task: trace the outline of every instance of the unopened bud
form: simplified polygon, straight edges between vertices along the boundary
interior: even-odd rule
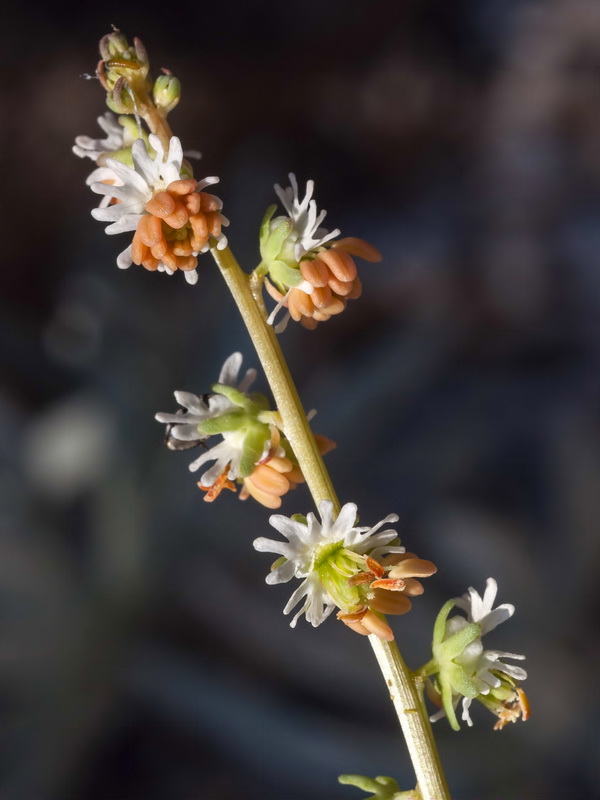
[[[156,79],[153,89],[153,95],[154,101],[157,107],[168,113],[174,109],[180,100],[181,94],[181,83],[176,77],[167,72]]]
[[[121,32],[115,29],[100,40],[99,48],[102,58],[97,69],[97,75],[106,90],[111,93],[119,79],[124,78],[135,91],[139,91],[142,85],[146,80],[149,69],[149,63],[146,51],[140,40],[136,38],[132,47]],[[120,113],[128,113],[119,103],[117,98],[112,104],[108,101],[109,108]]]
[[[111,33],[106,35],[100,40],[99,49],[103,60],[108,60],[119,57],[129,58],[131,54],[130,46],[126,38],[118,29],[114,29]]]

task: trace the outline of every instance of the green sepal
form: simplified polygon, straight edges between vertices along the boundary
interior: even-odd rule
[[[238,410],[229,412],[216,417],[207,419],[198,424],[198,431],[203,434],[209,436],[211,435],[240,430],[247,426],[249,420],[248,415],[243,411]]]
[[[473,680],[469,677],[461,666],[453,663],[449,665],[444,671],[444,681],[447,679],[454,692],[468,698],[475,699],[480,693]]]
[[[271,230],[270,216],[267,224],[268,232],[263,235],[263,230],[261,225],[261,244],[260,251],[262,259],[269,263],[278,257],[286,240],[290,234],[293,228],[293,221],[286,217],[281,218]]]
[[[305,515],[301,514],[298,513],[291,516],[291,519],[302,524],[306,526],[308,526],[308,521]]]
[[[455,712],[453,702],[453,695],[452,688],[449,682],[443,681],[440,680],[441,688],[441,694],[442,704],[451,728],[455,731],[459,731],[460,727]]]
[[[446,622],[449,614],[455,604],[454,600],[450,600],[444,604],[437,617],[434,625],[433,638],[433,642],[434,646],[442,643],[444,639]]]
[[[451,661],[460,655],[468,645],[481,635],[481,626],[477,623],[470,623],[460,630],[453,634],[441,644],[434,645],[434,655],[439,662],[447,661]]]
[[[222,395],[229,399],[234,404],[249,411],[253,411],[254,409],[252,401],[242,392],[228,385],[216,383],[211,386],[211,391]]]
[[[130,147],[119,150],[106,153],[107,156],[124,164],[132,168],[133,168],[133,160],[131,151],[131,147]]]
[[[254,392],[249,395],[251,401],[256,407],[258,411],[270,411],[268,398],[262,393],[258,392]]]
[[[338,777],[338,782],[343,785],[351,785],[373,794],[362,800],[400,800],[400,798],[407,798],[416,796],[414,792],[401,792],[399,785],[393,778],[384,776],[379,776],[373,779],[362,775],[342,775]]]
[[[274,260],[269,263],[269,275],[273,283],[281,290],[285,293],[288,288],[296,286],[302,282],[303,278],[299,269],[288,266],[284,261],[278,260]]]
[[[261,223],[259,236],[261,257],[264,258],[263,251],[266,249],[268,240],[271,232],[270,225],[271,220],[277,209],[277,205],[273,204],[268,207]]]
[[[245,437],[240,462],[239,477],[243,478],[248,476],[253,472],[256,465],[262,456],[265,445],[270,436],[270,431],[268,426],[260,423],[254,423],[248,430]]]

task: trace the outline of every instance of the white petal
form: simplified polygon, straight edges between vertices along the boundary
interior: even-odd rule
[[[266,584],[273,585],[288,582],[295,576],[296,573],[294,561],[288,560],[287,561],[268,574],[266,578]]]
[[[235,352],[227,358],[222,367],[220,373],[218,383],[234,387],[236,386],[237,380],[243,357],[240,352]]]
[[[184,275],[186,282],[190,285],[195,285],[198,281],[198,276],[197,272],[194,268],[193,270],[185,270]]]
[[[118,255],[117,260],[117,265],[119,269],[125,269],[129,268],[132,264],[132,258],[131,254],[132,250],[132,246],[130,245]]]
[[[462,715],[461,717],[464,722],[465,720],[470,728],[474,725],[470,716],[469,709],[472,702],[472,698],[463,697],[462,702]]]

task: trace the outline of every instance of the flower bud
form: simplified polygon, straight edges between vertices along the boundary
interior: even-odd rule
[[[157,107],[168,113],[174,109],[179,102],[181,95],[181,84],[179,79],[167,72],[157,78],[154,84],[153,91],[153,98]]]
[[[136,38],[132,47],[128,42],[126,38],[118,29],[100,39],[99,47],[102,58],[97,67],[97,75],[104,88],[109,92],[113,91],[118,81],[122,77],[136,92],[145,83],[149,69],[149,63],[146,51],[141,41]],[[132,113],[123,110],[119,103],[119,99],[114,97],[107,101],[110,108],[118,113]]]
[[[109,109],[115,113],[120,114],[131,114],[135,112],[135,101],[131,89],[123,76],[118,78],[111,91],[108,92],[106,101]]]

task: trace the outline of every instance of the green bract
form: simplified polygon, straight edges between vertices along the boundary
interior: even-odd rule
[[[239,477],[246,477],[252,473],[257,463],[261,459],[266,445],[271,436],[269,424],[262,418],[273,415],[268,410],[268,399],[260,393],[254,393],[249,397],[242,392],[235,388],[224,384],[213,384],[212,391],[225,397],[238,407],[217,416],[206,419],[198,425],[198,432],[206,436],[238,432],[240,436],[241,457],[239,471]]]
[[[421,795],[418,789],[406,791],[401,791],[399,785],[393,778],[384,776],[379,776],[373,779],[362,775],[341,775],[338,779],[339,783],[346,785],[356,786],[366,792],[373,793],[368,797],[362,799],[365,800],[420,800]]]
[[[453,600],[449,600],[442,608],[435,622],[432,648],[433,658],[427,668],[428,675],[437,673],[436,683],[438,684],[444,710],[452,728],[457,731],[460,729],[453,706],[453,694],[458,694],[473,699],[479,695],[479,691],[471,677],[462,665],[454,660],[463,653],[466,647],[481,635],[481,626],[476,623],[467,624],[460,630],[445,639],[447,618],[455,604]]]
[[[260,232],[260,252],[262,261],[258,269],[260,273],[267,274],[280,291],[284,293],[290,288],[296,286],[302,282],[302,276],[293,252],[293,244],[288,240],[293,229],[293,222],[290,218],[282,216],[272,219],[278,206],[272,204],[267,210],[262,222]]]

